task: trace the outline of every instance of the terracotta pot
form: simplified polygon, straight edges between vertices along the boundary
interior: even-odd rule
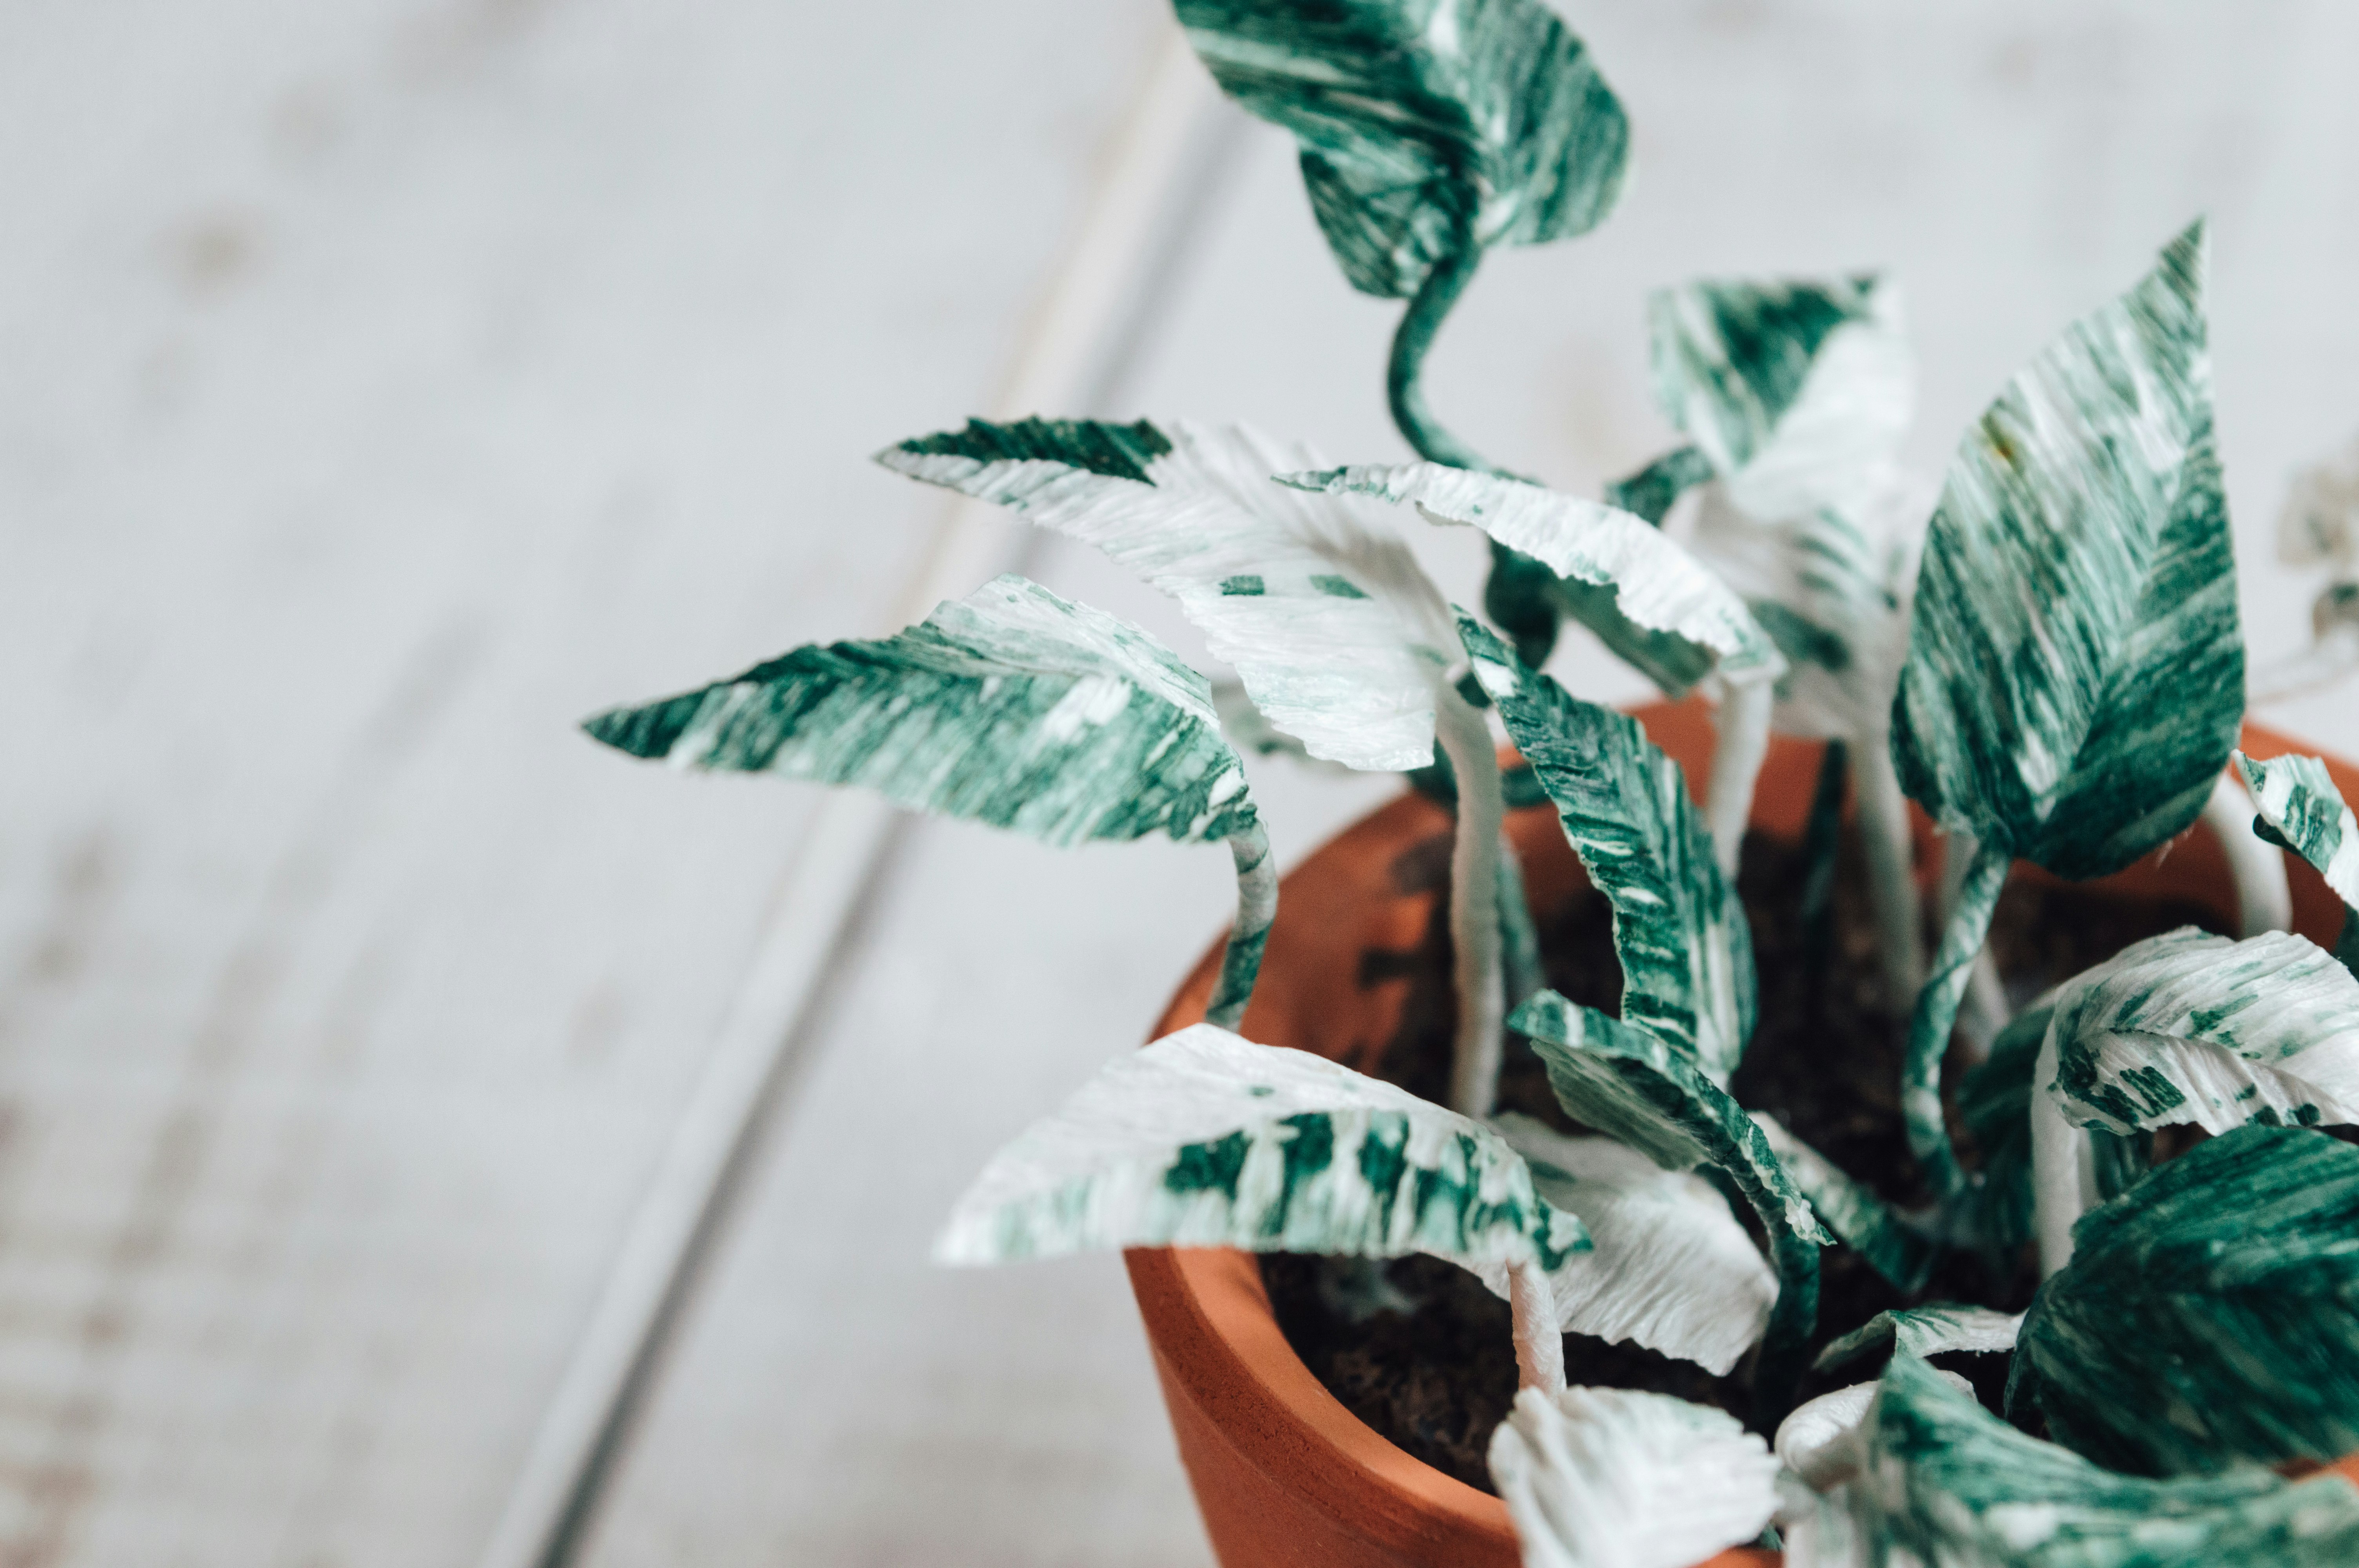
[[[1253,1256],[1227,1249],[1137,1249],[1126,1260],[1182,1456],[1217,1557],[1229,1568],[1516,1568],[1519,1553],[1504,1504],[1403,1453],[1353,1415],[1309,1371],[1278,1331]],[[1287,875],[1260,980],[1241,1032],[1256,1040],[1301,1048],[1364,1070],[1374,1068],[1399,1023],[1409,986],[1383,958],[1419,947],[1439,895],[1432,875],[1403,876],[1403,866],[1432,864],[1431,846],[1450,832],[1447,812],[1409,794],[1351,827]],[[2105,883],[2142,894],[2190,898],[2233,920],[2235,901],[2219,843],[2201,828]],[[1756,828],[1789,838],[1800,834],[1821,748],[1777,738],[1761,773],[1753,818]],[[1511,813],[1508,825],[1536,907],[1554,908],[1585,881],[1550,809]],[[1638,718],[1700,790],[1713,741],[1707,710],[1691,702],[1640,708]],[[2298,930],[2329,946],[2340,929],[2342,903],[2312,870],[2288,855]],[[1217,946],[1181,987],[1153,1033],[1158,1037],[1201,1019],[1217,969]],[[2263,758],[2306,748],[2256,726],[2246,726],[2245,749]],[[1777,1554],[1739,1548],[1716,1555],[1706,1568],[1771,1568]],[[2345,797],[2359,798],[2359,770],[2329,762]],[[1933,866],[1939,855],[1921,819],[1919,865]],[[2359,1480],[2359,1457],[2335,1466]]]

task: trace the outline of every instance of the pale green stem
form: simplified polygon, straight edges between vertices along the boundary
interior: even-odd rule
[[[1517,854],[1511,840],[1503,833],[1500,838],[1497,884],[1502,954],[1504,1005],[1510,1011],[1538,991],[1544,983],[1542,959]]]
[[[1552,1397],[1566,1388],[1561,1329],[1558,1319],[1554,1293],[1547,1276],[1535,1261],[1511,1265],[1508,1274],[1512,1327],[1520,1388],[1536,1389]]]
[[[2073,1253],[2073,1226],[2090,1206],[2097,1188],[2093,1142],[2087,1130],[2067,1121],[2051,1089],[2059,1076],[2060,1054],[2055,1025],[2052,1020],[2035,1064],[2029,1107],[2035,1204],[2034,1227],[2043,1280],[2067,1266]]]
[[[1955,1028],[1964,1040],[1969,1065],[1979,1065],[1987,1058],[1993,1044],[2012,1015],[1994,956],[1985,948],[1975,955]],[[1936,914],[1940,925],[1945,930],[1958,902],[1959,890],[1975,854],[1976,841],[1972,834],[1952,831],[1948,839],[1942,869],[1942,884]]]
[[[1490,1114],[1499,1070],[1504,1014],[1497,885],[1504,807],[1495,751],[1484,718],[1444,679],[1436,689],[1436,736],[1452,766],[1457,784],[1457,812],[1449,909],[1458,1007],[1450,1108],[1479,1121]]]
[[[1896,1011],[1908,1005],[1923,985],[1925,970],[1921,911],[1912,860],[1912,842],[1908,802],[1897,776],[1886,732],[1880,727],[1852,746],[1852,771],[1887,1004]]]
[[[1274,859],[1266,833],[1257,819],[1244,831],[1228,839],[1235,868],[1238,888],[1238,912],[1224,949],[1221,975],[1205,1022],[1234,1031],[1239,1026],[1256,982],[1277,906],[1278,888]]]
[[[1782,1218],[1772,1222],[1763,1216],[1771,1240],[1772,1264],[1779,1281],[1779,1291],[1758,1350],[1754,1373],[1755,1426],[1770,1433],[1792,1408],[1795,1392],[1808,1364],[1818,1320],[1821,1289],[1820,1246],[1796,1233]]]
[[[1715,711],[1717,736],[1707,787],[1706,816],[1717,860],[1723,876],[1734,881],[1749,818],[1756,783],[1768,747],[1775,695],[1772,682],[1761,680],[1727,687]]]
[[[1431,462],[1488,473],[1501,472],[1434,418],[1428,408],[1420,381],[1423,362],[1440,327],[1474,275],[1483,253],[1469,235],[1449,254],[1435,264],[1408,302],[1392,341],[1387,367],[1387,394],[1390,412],[1398,430],[1420,457]]]
[[[2233,769],[2220,774],[2201,816],[2224,850],[2238,900],[2240,934],[2245,938],[2292,928],[2292,906],[2283,852],[2251,831],[2257,807]]]
[[[1960,885],[1925,988],[1919,993],[1904,1058],[1901,1102],[1908,1141],[1937,1196],[1946,1201],[1962,1192],[1965,1183],[1947,1130],[1941,1092],[1941,1071],[1958,1011],[2013,859],[2007,846],[1994,840],[1978,841]]]

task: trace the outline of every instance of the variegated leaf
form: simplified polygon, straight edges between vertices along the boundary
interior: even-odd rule
[[[1792,1474],[1810,1487],[1824,1492],[1856,1475],[1864,1455],[1859,1433],[1878,1389],[1875,1382],[1862,1382],[1822,1394],[1796,1408],[1778,1426],[1772,1443],[1773,1451]],[[1942,1368],[1936,1375],[1971,1395],[1973,1386],[1960,1375]],[[1791,1557],[1796,1568],[1821,1563],[1821,1560],[1806,1552]]]
[[[1821,1371],[1830,1370],[1866,1356],[1887,1350],[1919,1357],[1954,1353],[1994,1353],[2012,1350],[2022,1325],[2024,1314],[2006,1314],[1969,1304],[1930,1303],[1912,1308],[1879,1313],[1864,1326],[1834,1340],[1822,1350],[1814,1365]]]
[[[1677,764],[1647,740],[1642,728],[1627,715],[1573,698],[1550,677],[1529,671],[1473,619],[1461,617],[1461,635],[1478,678],[1559,812],[1566,835],[1592,879],[1614,907],[1614,942],[1624,975],[1621,1017],[1658,1035],[1714,1086],[1725,1086],[1750,1038],[1756,1013],[1751,937],[1744,911],[1715,860],[1711,841]]]
[[[2090,979],[2065,988],[2050,1026],[2059,1066],[2053,1095],[2068,1120],[2122,1133],[2186,1121],[2217,1134],[2252,1121],[2308,1125],[2359,1121],[2359,978],[2300,935],[2277,931],[2237,942],[2187,928],[2134,945]]]
[[[2263,1469],[2246,1466],[2210,1477],[2159,1481],[2110,1472],[2064,1449],[2017,1432],[1917,1357],[1899,1354],[1886,1369],[1860,1433],[1864,1461],[1852,1479],[1785,1523],[1790,1568],[1830,1568],[1917,1563],[1957,1568],[2321,1568],[2359,1561],[2359,1492],[2335,1475],[2290,1483]]]
[[[1010,828],[1052,844],[1132,839],[1159,832],[1184,841],[1211,841],[1258,830],[1239,758],[1221,735],[1204,680],[1142,631],[1010,575],[937,609],[925,622],[886,640],[806,646],[698,691],[591,718],[583,728],[605,744],[682,769],[753,772],[874,788],[901,806]]]
[[[1648,306],[1655,395],[1665,413],[1703,451],[1741,510],[1763,519],[1787,518],[1825,507],[1854,507],[1866,499],[1889,464],[1913,416],[1914,371],[1896,284],[1872,275],[1775,282],[1703,281],[1655,292]]]
[[[1859,1252],[1876,1272],[1897,1289],[1911,1293],[1922,1288],[1938,1257],[1931,1239],[1909,1225],[1891,1206],[1793,1135],[1777,1118],[1762,1111],[1753,1116],[1790,1179],[1806,1195],[1827,1227]]]
[[[2261,821],[2320,872],[2347,907],[2335,957],[2359,974],[2359,820],[2338,791],[2322,760],[2311,756],[2289,755],[2258,762],[2239,752],[2234,759],[2256,806]]]
[[[1295,134],[1315,215],[1348,279],[1364,293],[1401,297],[1415,291],[1436,264],[1471,247],[1541,242],[1582,234],[1609,213],[1620,191],[1629,132],[1621,108],[1581,42],[1540,0],[1175,0],[1178,16],[1195,49],[1226,92],[1253,113]]]
[[[1508,1113],[1494,1126],[1530,1165],[1539,1196],[1583,1222],[1593,1249],[1570,1260],[1551,1276],[1562,1328],[1614,1342],[1629,1341],[1662,1354],[1696,1362],[1715,1375],[1724,1375],[1761,1336],[1777,1292],[1776,1277],[1718,1190],[1694,1174],[1665,1171],[1644,1154],[1610,1138],[1567,1136],[1528,1118]]]
[[[1505,1296],[1508,1271],[1523,1265],[1552,1271],[1590,1244],[1579,1220],[1537,1197],[1527,1164],[1496,1133],[1391,1086],[1303,1052],[1251,1044],[1223,1030],[1200,1023],[1117,1059],[1064,1105],[999,1153],[959,1202],[935,1251],[945,1263],[995,1263],[1101,1248],[1171,1245],[1384,1257],[1425,1253],[1463,1265]]]
[[[2327,1463],[2359,1447],[2359,1151],[2314,1130],[2248,1125],[2200,1144],[2080,1220],[2071,1263],[2045,1282],[2022,1327],[2008,1400],[2012,1415],[2035,1400],[2056,1440],[2113,1469],[2159,1475],[2223,1470],[2244,1459],[2270,1465],[2300,1456]]]
[[[2035,1070],[2054,1006],[2054,998],[2045,998],[2010,1020],[1992,1044],[1989,1056],[1962,1077],[1957,1095],[1958,1111],[1982,1157],[1978,1182],[1961,1195],[1961,1229],[1990,1258],[2013,1258],[2033,1236],[2033,1159],[2029,1114]]]
[[[2205,240],[2200,222],[2172,243],[2153,272],[2125,296],[2075,324],[2013,380],[1960,446],[1933,521],[1917,588],[1911,644],[1894,711],[1892,744],[1905,786],[1940,820],[2072,878],[2113,872],[2185,828],[2198,815],[2234,744],[2243,712],[2244,667],[2230,529],[2212,437],[2212,383],[2203,305]]]
[[[1241,427],[1203,427],[1176,420],[1124,424],[1031,419],[1003,426],[972,420],[964,429],[914,438],[876,455],[879,463],[912,477],[1011,508],[1030,522],[1092,546],[1176,600],[1218,657],[1234,665],[1254,703],[1277,729],[1300,739],[1311,755],[1362,769],[1394,771],[1427,765],[1434,758],[1434,685],[1457,654],[1446,604],[1381,515],[1341,498],[1304,493],[1270,483],[1270,475],[1320,465],[1308,447],[1272,441]]]
[[[1517,1530],[1524,1568],[1688,1568],[1726,1547],[1748,1543],[1761,1533],[1777,1505],[1777,1463],[1761,1439],[1725,1413],[1665,1395],[1623,1389],[1572,1387],[1552,1396],[1524,1390],[1490,1442],[1488,1469]]]
[[[1412,503],[1431,522],[1478,528],[1497,542],[1543,563],[1561,579],[1567,607],[1614,650],[1674,696],[1712,672],[1736,686],[1774,679],[1785,667],[1776,647],[1734,593],[1670,537],[1630,514],[1516,480],[1430,463],[1397,466],[1373,465],[1283,475],[1282,483],[1313,492],[1373,495],[1396,504]]]

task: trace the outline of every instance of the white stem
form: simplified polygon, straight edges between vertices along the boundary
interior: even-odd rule
[[[1728,685],[1715,711],[1717,737],[1710,772],[1705,810],[1717,860],[1724,877],[1734,880],[1743,841],[1748,825],[1756,782],[1768,748],[1775,693],[1772,682],[1758,679],[1741,686]]]
[[[2058,1075],[2059,1047],[2052,1022],[2036,1062],[2030,1097],[2035,1225],[2042,1278],[2051,1275],[2069,1264],[2073,1251],[2072,1227],[2089,1206],[2089,1195],[2094,1192],[2093,1142],[2087,1131],[2066,1121],[2051,1090]]]
[[[1264,827],[1256,820],[1230,840],[1238,889],[1238,911],[1223,952],[1223,968],[1206,1014],[1206,1022],[1234,1032],[1240,1025],[1257,977],[1277,903],[1278,884],[1274,859]]]
[[[1452,855],[1450,914],[1458,1011],[1451,1082],[1451,1108],[1478,1121],[1489,1116],[1495,1098],[1502,1051],[1503,984],[1498,921],[1497,875],[1504,808],[1495,750],[1484,719],[1445,680],[1437,691],[1437,738],[1453,767],[1457,787],[1457,819]]]
[[[1546,1275],[1535,1262],[1510,1266],[1508,1280],[1514,1341],[1521,1388],[1537,1389],[1550,1397],[1565,1390],[1562,1334],[1557,1316],[1554,1292]]]
[[[2239,904],[2240,936],[2248,937],[2292,928],[2291,899],[2283,852],[2251,831],[2257,808],[2233,769],[2219,775],[2201,816],[2225,851]]]
[[[1879,724],[1872,733],[1860,737],[1850,751],[1871,895],[1877,925],[1887,1005],[1898,1013],[1909,1010],[1925,980],[1926,964],[1919,894],[1913,867],[1908,806],[1894,768],[1886,730]]]
[[[1971,1067],[1987,1059],[1992,1044],[2011,1016],[2002,980],[1987,944],[1976,954],[1958,1011],[1957,1027],[1966,1042],[1962,1060]],[[1939,914],[1946,929],[1966,869],[1973,860],[1978,841],[1972,834],[1953,830],[1946,845]]]

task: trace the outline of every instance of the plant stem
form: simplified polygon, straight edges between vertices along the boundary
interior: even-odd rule
[[[1554,1293],[1547,1276],[1535,1261],[1511,1265],[1508,1274],[1509,1298],[1520,1388],[1536,1389],[1552,1397],[1565,1389],[1562,1335],[1557,1315]]]
[[[1986,947],[1974,957],[1955,1026],[1964,1040],[1968,1065],[1978,1065],[1986,1059],[1994,1043],[2012,1014],[1993,956]],[[1976,841],[1973,835],[1959,830],[1949,835],[1941,872],[1941,886],[1936,919],[1946,929],[1968,869],[1973,861]]]
[[[2059,1048],[2052,1019],[2035,1064],[2029,1107],[2035,1202],[2035,1230],[2043,1280],[2069,1264],[2073,1251],[2073,1227],[2090,1206],[2091,1195],[2096,1191],[2093,1143],[2087,1130],[2074,1126],[2065,1119],[2050,1089],[2059,1074]]]
[[[1799,913],[1803,966],[1810,1008],[1813,1018],[1821,1016],[1833,944],[1833,898],[1840,851],[1841,824],[1848,748],[1842,740],[1825,743],[1802,841],[1803,871]]]
[[[1780,1221],[1768,1225],[1773,1267],[1779,1281],[1779,1292],[1764,1333],[1754,1375],[1755,1427],[1770,1433],[1792,1407],[1794,1395],[1810,1357],[1810,1342],[1817,1328],[1821,1278],[1820,1248]]]
[[[1478,269],[1482,251],[1465,233],[1455,250],[1434,265],[1408,302],[1392,341],[1387,367],[1387,392],[1390,412],[1397,428],[1418,455],[1429,461],[1488,473],[1501,472],[1433,418],[1427,406],[1419,379],[1425,357],[1444,321]]]
[[[1478,1121],[1491,1113],[1502,1052],[1503,1005],[1498,881],[1503,811],[1499,770],[1488,725],[1446,679],[1436,689],[1436,736],[1452,766],[1457,784],[1457,813],[1449,906],[1458,1009],[1450,1107]]]
[[[1541,954],[1517,855],[1511,839],[1504,833],[1500,836],[1497,887],[1502,957],[1504,1007],[1510,1011],[1541,989],[1544,979]]]
[[[1948,1134],[1941,1092],[1941,1071],[1957,1013],[2013,859],[2007,846],[1996,840],[1979,840],[1964,873],[1927,983],[1918,997],[1904,1057],[1901,1098],[1908,1141],[1937,1196],[1944,1200],[1957,1196],[1966,1185]]]
[[[1221,975],[1206,1014],[1206,1022],[1233,1032],[1238,1027],[1256,982],[1277,906],[1278,891],[1274,860],[1265,830],[1256,819],[1243,832],[1229,838],[1238,885],[1238,912],[1224,949]]]
[[[1734,881],[1758,773],[1767,752],[1775,692],[1772,683],[1763,680],[1727,687],[1714,714],[1718,736],[1711,763],[1705,815],[1723,876]]]
[[[2244,938],[2291,928],[2291,900],[2283,851],[2260,838],[2251,829],[2257,807],[2232,769],[2220,774],[2201,815],[2225,852],[2238,900],[2240,934]]]
[[[1886,731],[1880,724],[1874,734],[1861,737],[1850,757],[1871,897],[1878,930],[1878,945],[1887,1003],[1896,1011],[1910,1003],[1923,984],[1925,969],[1919,899],[1914,872],[1908,805],[1897,775]]]

